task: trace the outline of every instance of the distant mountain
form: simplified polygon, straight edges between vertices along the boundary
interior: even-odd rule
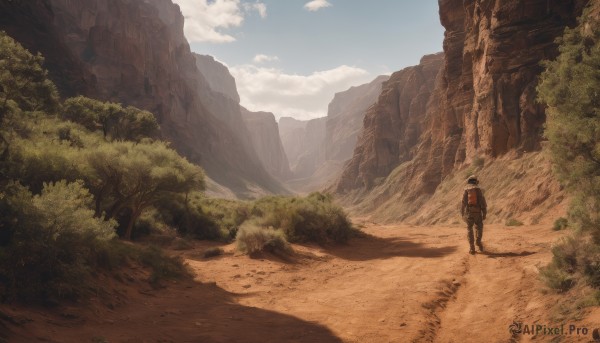
[[[147,0],[143,1],[113,0],[109,3],[99,0],[34,0],[30,1],[0,1],[0,27],[30,50],[46,55],[46,66],[64,96],[83,95],[106,101],[118,102],[151,111],[158,119],[163,137],[172,142],[172,146],[192,161],[202,166],[213,180],[230,189],[240,197],[250,197],[258,193],[277,193],[286,191],[264,168],[253,147],[249,134],[241,117],[239,99],[230,80],[217,80],[223,73],[206,67],[208,57],[194,56],[183,34],[184,19],[178,6],[167,0]],[[212,88],[211,84],[224,86]]]

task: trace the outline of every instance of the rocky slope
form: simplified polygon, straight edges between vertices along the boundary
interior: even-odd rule
[[[242,107],[242,117],[247,127],[250,134],[252,143],[261,161],[269,173],[280,180],[285,180],[290,179],[292,175],[287,157],[284,150],[279,134],[279,128],[273,113],[265,112],[252,112]]]
[[[48,66],[63,95],[82,94],[90,97],[132,105],[153,112],[160,123],[163,137],[171,142],[178,151],[203,167],[211,178],[243,197],[251,196],[257,192],[282,192],[282,186],[265,171],[252,146],[249,134],[242,120],[238,102],[219,90],[212,90],[207,80],[198,70],[197,61],[183,34],[183,17],[178,7],[170,1],[156,0],[137,1],[129,0],[36,0],[31,2],[17,1],[0,3],[3,14],[1,28],[20,41],[28,48],[48,56]]]
[[[541,134],[545,118],[544,107],[535,102],[537,78],[542,70],[541,60],[554,58],[557,53],[555,40],[567,26],[574,25],[587,0],[547,1],[478,1],[439,0],[441,21],[445,29],[443,66],[428,99],[418,102],[425,107],[418,118],[403,115],[410,106],[404,102],[395,105],[396,92],[384,88],[376,109],[370,111],[352,161],[345,170],[335,188],[349,204],[357,205],[365,211],[395,206],[397,220],[413,216],[436,190],[444,178],[482,157],[495,158],[514,152],[518,158],[520,153],[540,148]],[[548,181],[534,191],[541,194],[556,190],[556,184]],[[515,201],[520,200],[515,192]]]

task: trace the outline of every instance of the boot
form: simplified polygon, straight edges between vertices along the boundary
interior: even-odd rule
[[[475,253],[475,248],[471,243],[470,247],[469,254],[474,255]]]
[[[484,248],[482,244],[482,242],[477,242],[477,246],[480,252],[484,252]]]

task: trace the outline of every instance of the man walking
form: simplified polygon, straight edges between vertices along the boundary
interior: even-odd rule
[[[475,175],[471,175],[467,180],[467,185],[465,188],[463,195],[461,209],[461,215],[467,224],[468,234],[468,238],[470,247],[469,254],[475,254],[475,242],[480,252],[485,251],[482,244],[483,222],[486,218],[487,210],[487,204],[482,191],[478,186],[479,182]],[[476,238],[474,237],[473,226],[476,225]]]

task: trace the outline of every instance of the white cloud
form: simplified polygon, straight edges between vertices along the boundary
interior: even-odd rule
[[[304,7],[306,10],[314,12],[319,10],[323,8],[330,7],[332,6],[332,4],[326,0],[314,0],[305,4]]]
[[[275,56],[271,56],[263,54],[257,54],[253,59],[254,62],[257,63],[271,62],[275,61],[279,61],[279,57]]]
[[[185,19],[185,24],[184,29],[186,37],[190,42],[200,42],[223,43],[232,42],[236,40],[233,36],[222,32],[219,30],[242,26],[245,15],[252,11],[257,11],[262,18],[265,18],[267,14],[265,4],[260,2],[248,3],[243,4],[238,0],[174,0],[180,7]]]
[[[286,74],[280,69],[261,67],[250,65],[244,65],[231,67],[230,71],[235,78],[242,105],[253,111],[266,111],[273,112],[277,118],[284,116],[289,116],[301,119],[308,119],[325,116],[327,112],[328,105],[336,92],[345,90],[352,86],[368,82],[372,77],[368,72],[360,68],[343,65],[330,70],[315,72],[309,75]]]
[[[244,9],[248,12],[252,11],[253,10],[257,11],[261,18],[266,18],[267,14],[267,8],[265,4],[257,1],[258,2],[252,3],[245,3],[244,5]]]

